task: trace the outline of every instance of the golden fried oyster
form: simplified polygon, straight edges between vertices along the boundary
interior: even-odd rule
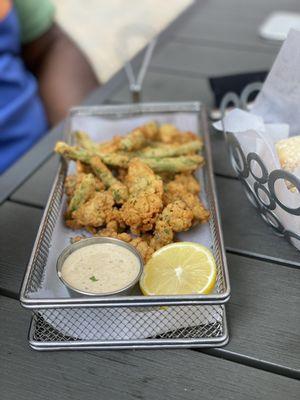
[[[145,262],[149,261],[148,260],[154,252],[156,250],[150,246],[150,240],[151,236],[147,237],[133,237],[129,234],[125,232],[118,232],[116,228],[107,226],[106,228],[99,230],[95,236],[105,237],[109,237],[118,239],[130,244],[137,249]]]
[[[177,174],[173,180],[165,184],[164,188],[163,201],[165,206],[172,203],[177,200],[180,200],[184,202],[188,208],[192,211],[193,215],[194,222],[199,222],[203,223],[207,221],[210,215],[209,211],[205,208],[199,197],[198,193],[200,192],[200,186],[194,177],[190,174]]]
[[[142,237],[138,237],[133,239],[129,242],[129,243],[137,249],[141,255],[145,263],[146,262],[150,259],[155,250],[156,249],[152,248],[147,239],[145,239]]]
[[[113,211],[114,201],[112,194],[108,191],[104,191],[102,192],[96,192],[93,197],[89,199],[86,203],[82,204],[73,214],[73,218],[79,225],[84,226],[99,227],[105,224],[109,218]]]
[[[106,227],[97,232],[98,233],[94,236],[107,237],[109,237],[118,239],[123,241],[129,243],[132,239],[131,235],[125,232],[118,233],[116,230]]]
[[[157,249],[167,244],[172,242],[174,237],[174,232],[180,232],[188,230],[192,225],[194,217],[193,212],[189,208],[182,200],[177,200],[167,205],[157,220],[155,227],[154,236],[150,243],[153,248]]]

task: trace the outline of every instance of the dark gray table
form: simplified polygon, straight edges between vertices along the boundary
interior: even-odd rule
[[[120,351],[36,353],[28,348],[27,337],[30,315],[19,306],[18,295],[22,279],[59,159],[52,152],[53,144],[61,135],[63,127],[59,126],[39,143],[9,171],[0,178],[1,197],[0,220],[0,400],[44,399],[164,399],[298,399],[300,390],[299,379],[300,342],[299,337],[299,253],[285,241],[277,236],[266,226],[246,199],[241,187],[230,167],[222,137],[215,133],[211,134],[216,179],[233,295],[227,308],[231,341],[223,349],[194,350]],[[198,2],[165,32],[155,53],[144,84],[143,101],[170,100],[200,100],[211,107],[212,99],[206,77],[270,68],[279,46],[262,40],[257,35],[258,26],[271,11],[279,9],[300,11],[300,2],[289,0],[212,0]],[[90,96],[86,103],[94,104],[130,102],[130,97],[124,72],[120,72],[105,85]],[[141,55],[134,60],[135,65],[139,64]]]

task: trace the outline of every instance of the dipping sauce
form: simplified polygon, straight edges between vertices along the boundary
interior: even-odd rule
[[[118,291],[130,285],[137,277],[140,271],[140,262],[137,256],[128,249],[122,246],[109,243],[98,243],[82,247],[76,250],[67,257],[63,264],[60,274],[61,278],[69,285],[73,288],[83,292],[94,294],[104,294]]]

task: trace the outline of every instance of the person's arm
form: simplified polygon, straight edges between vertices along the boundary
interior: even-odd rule
[[[37,77],[39,85],[40,94],[43,101],[49,122],[51,125],[55,124],[66,116],[68,110],[71,106],[78,105],[90,91],[96,88],[99,84],[96,76],[86,58],[76,45],[58,25],[54,23],[43,35],[29,43],[24,44],[22,48],[24,60],[28,69]]]

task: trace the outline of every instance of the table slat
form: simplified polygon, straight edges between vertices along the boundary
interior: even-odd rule
[[[197,0],[198,6],[193,11],[193,15],[205,16],[209,20],[214,20],[219,21],[226,20],[230,20],[233,25],[237,22],[243,21],[245,25],[250,24],[258,24],[262,23],[264,19],[274,11],[292,11],[300,12],[300,5],[298,0],[251,0],[251,3],[247,0],[208,0],[210,1]],[[212,30],[215,28],[212,24],[209,29]]]
[[[211,107],[213,104],[212,94],[207,80],[203,78],[184,77],[177,74],[170,74],[153,70],[150,68],[143,83],[142,96],[142,101],[146,102],[159,101],[202,101],[207,107]],[[125,83],[115,92],[111,98],[112,101],[120,103],[131,103],[131,96],[127,82],[123,82]]]
[[[268,226],[262,219],[259,214],[246,197],[241,183],[237,179],[220,178],[216,178],[219,204],[222,218],[222,223],[225,245],[227,250],[231,250],[235,252],[243,253],[272,260],[273,259],[279,262],[300,266],[300,262],[299,251],[291,245],[283,238],[276,235],[271,227]]]
[[[214,47],[197,44],[182,43],[174,41],[168,43],[159,50],[153,57],[151,63],[152,67],[161,68],[167,71],[175,71],[182,74],[182,76],[189,76],[210,77],[245,72],[268,70],[271,66],[275,58],[275,54],[269,53],[230,49],[221,45],[218,47]]]
[[[299,315],[300,300],[298,295],[300,290],[299,271],[295,269],[236,255],[227,254],[232,292],[231,298],[227,306],[227,313],[231,340],[223,350],[214,349],[218,354],[221,352],[242,355],[242,358],[248,357],[254,360],[258,360],[278,368],[284,368],[286,373],[300,376],[300,350]]]
[[[44,208],[48,200],[50,192],[53,182],[58,170],[60,160],[59,156],[53,154],[36,172],[17,189],[15,193],[12,194],[11,199],[15,201],[25,203],[42,208]]]
[[[259,27],[264,19],[262,15],[255,24],[252,20],[247,22],[246,24],[244,19],[237,20],[233,25],[232,18],[227,16],[222,19],[209,18],[203,13],[192,16],[187,23],[183,27],[176,30],[175,35],[176,40],[181,40],[185,42],[204,44],[208,44],[211,46],[217,46],[221,44],[225,45],[228,48],[252,51],[261,51],[271,53],[277,53],[280,47],[281,43],[276,41],[267,41],[259,37]],[[267,10],[266,17],[270,14]]]
[[[38,228],[40,220],[42,216],[42,210],[10,202],[6,202],[0,206],[0,291],[12,294],[17,298],[21,284],[27,263],[29,259]]]
[[[1,297],[0,302],[0,355],[1,365],[5,365],[0,375],[1,400],[15,399],[24,400],[31,398],[45,400],[56,398],[84,399],[91,400],[102,398],[109,399],[160,399],[165,398],[180,399],[184,398],[214,400],[221,395],[228,400],[265,399],[280,400],[284,398],[291,400],[298,399],[300,383],[295,380],[190,350],[135,351],[73,352],[37,353],[29,350],[26,341],[26,336],[29,320],[29,313],[22,310],[16,301]]]

